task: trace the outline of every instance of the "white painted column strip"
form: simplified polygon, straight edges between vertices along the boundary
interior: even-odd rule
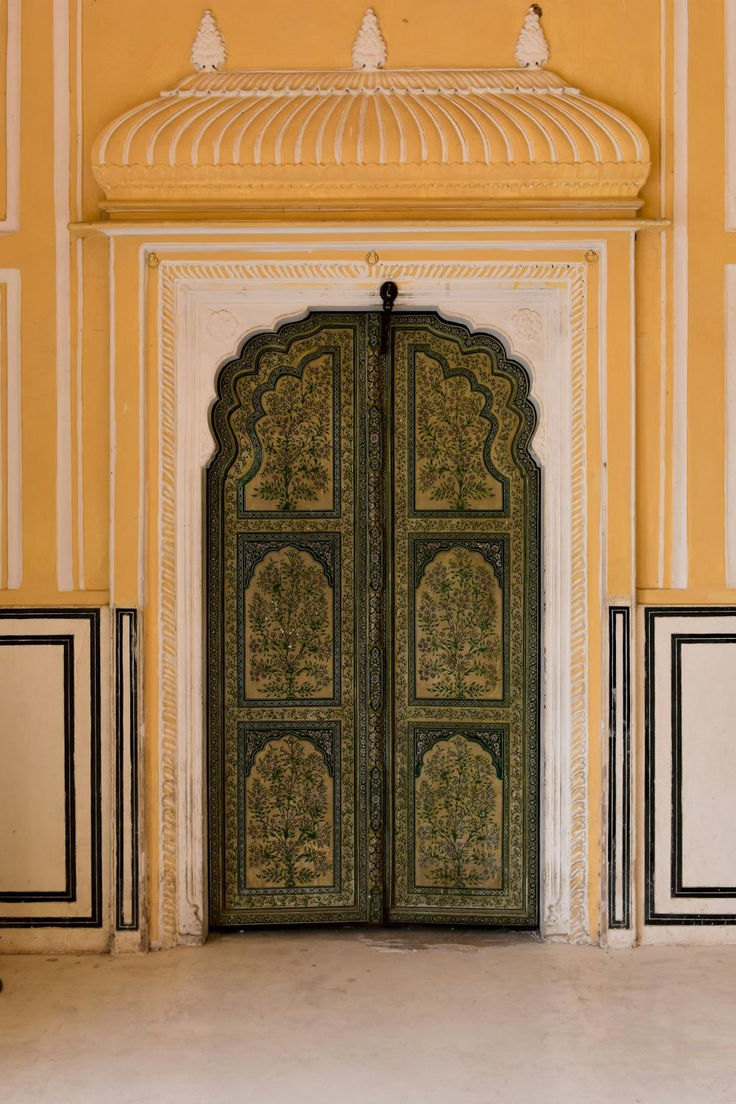
[[[688,96],[689,32],[688,0],[675,0],[674,19],[674,126],[673,265],[673,292],[674,308],[673,331],[673,365],[672,516],[672,588],[686,588],[688,581],[688,440],[687,432],[689,308],[688,233]]]
[[[83,266],[84,260],[82,239],[78,238],[76,244],[75,268],[76,273],[76,433],[77,477],[76,481],[77,497],[76,521],[77,531],[78,588],[83,591],[86,587],[85,566],[84,499],[84,472],[83,454],[84,431],[83,398],[84,271]],[[82,105],[82,0],[76,0],[75,21],[75,113],[74,126],[75,142],[74,191],[75,197],[74,216],[77,221],[83,220],[82,185],[83,176]]]
[[[21,279],[19,269],[0,269],[0,281],[6,285],[6,332],[5,336],[6,364],[5,427],[7,456],[7,466],[5,474],[7,510],[6,522],[7,551],[6,574],[6,585],[8,589],[18,589],[22,582],[22,529],[21,440],[21,391],[20,384],[21,356],[20,341]]]
[[[667,276],[667,233],[660,233],[660,385],[659,408],[659,462],[660,466],[657,587],[662,589],[664,585],[664,574],[666,506],[666,413],[668,344],[667,339],[667,309],[668,299]],[[667,0],[661,0],[660,13],[660,195],[659,212],[660,218],[665,218],[667,211],[667,176],[669,151],[667,141]]]
[[[727,587],[736,587],[736,264],[725,265],[725,379],[726,401],[725,434],[725,541],[726,583]]]
[[[84,486],[83,444],[84,440],[83,395],[83,350],[84,346],[83,285],[83,247],[81,237],[76,243],[77,318],[76,335],[76,416],[77,492],[76,516],[78,560],[78,589],[85,590],[85,584]]]
[[[5,217],[0,222],[0,232],[16,232],[19,227],[20,171],[20,85],[21,63],[21,0],[7,0],[7,33],[5,62],[6,184],[6,204]]]
[[[68,0],[54,0],[53,16],[54,50],[53,72],[54,80],[54,200],[55,222],[57,433],[57,462],[56,487],[57,585],[62,592],[74,589],[72,538],[72,472],[71,360],[70,281],[70,247],[68,225],[70,218],[69,188],[70,184],[70,101],[69,24]]]
[[[725,99],[726,135],[726,204],[725,221],[727,230],[736,230],[736,0],[725,0],[725,40],[726,62]]]
[[[109,559],[108,575],[109,601],[111,608],[116,604],[116,562],[115,558],[116,530],[116,451],[117,447],[116,394],[116,309],[115,286],[115,240],[110,237],[108,263],[109,327],[109,431],[110,435],[109,454],[109,537],[108,553]]]
[[[667,408],[667,371],[668,345],[667,308],[668,304],[667,283],[667,268],[668,260],[667,235],[663,232],[660,236],[660,380],[659,407],[659,516],[657,585],[661,590],[664,586],[664,570],[666,535],[665,531],[666,515],[666,474]]]

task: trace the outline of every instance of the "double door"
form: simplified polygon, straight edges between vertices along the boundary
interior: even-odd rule
[[[539,472],[528,449],[536,420],[525,368],[507,357],[500,341],[427,313],[313,312],[302,321],[249,339],[238,359],[222,368],[212,420],[219,448],[207,471],[208,749],[210,922],[215,927],[271,924],[386,921],[531,926],[537,923],[539,662]]]

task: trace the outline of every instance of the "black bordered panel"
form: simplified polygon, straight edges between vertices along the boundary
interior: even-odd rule
[[[128,609],[118,608],[115,612],[115,825],[116,844],[115,883],[116,888],[115,915],[116,930],[133,931],[139,928],[139,803],[138,780],[139,759],[138,738],[138,658],[137,651],[138,613],[135,608]]]
[[[657,770],[656,751],[656,649],[655,630],[658,619],[736,617],[736,607],[650,607],[645,610],[645,790],[645,924],[650,925],[670,925],[729,926],[736,925],[736,913],[706,913],[691,911],[686,913],[658,911],[656,905],[655,823]],[[703,887],[707,892],[682,892],[681,861],[682,817],[681,800],[681,776],[678,783],[678,763],[681,759],[681,724],[680,703],[682,643],[695,641],[709,643],[731,643],[735,634],[725,632],[721,634],[709,631],[701,634],[673,633],[669,639],[671,723],[672,770],[667,789],[671,812],[670,857],[670,881],[668,891],[672,898],[712,898],[736,895],[729,887]]]
[[[28,621],[29,631],[11,638],[46,644],[58,643],[67,649],[70,660],[68,671],[65,664],[65,700],[72,704],[65,708],[65,734],[69,725],[70,737],[65,739],[65,756],[69,766],[65,800],[67,804],[74,799],[76,787],[73,756],[69,756],[69,747],[79,747],[73,704],[77,687],[75,683],[75,667],[69,642],[75,635],[67,631],[56,634],[45,631],[35,636],[30,630],[32,621],[57,620],[87,622],[90,636],[89,698],[90,708],[90,747],[89,754],[90,788],[89,820],[90,830],[90,877],[89,896],[91,907],[85,915],[0,916],[0,927],[11,928],[57,927],[62,928],[97,928],[102,926],[102,882],[101,791],[101,718],[100,695],[100,611],[96,609],[62,608],[6,608],[0,609],[0,637],[8,637],[2,630],[3,621]],[[0,899],[9,903],[21,900],[29,903],[46,900],[55,903],[64,901],[72,905],[78,898],[78,854],[74,853],[75,872],[71,880],[74,895],[61,897],[53,890],[54,897],[27,893],[20,896],[0,895]],[[74,812],[75,835],[78,829],[80,809]],[[71,819],[67,813],[67,825]]]
[[[625,606],[611,606],[609,610],[609,690],[608,709],[609,731],[608,810],[608,927],[627,929],[631,926],[630,886],[631,882],[631,757],[630,734],[631,695],[630,680],[630,609]],[[616,888],[620,878],[621,894],[619,899]],[[621,665],[618,662],[619,643],[621,647]],[[619,818],[619,796],[621,813]]]

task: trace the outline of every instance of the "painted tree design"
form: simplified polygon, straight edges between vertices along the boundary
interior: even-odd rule
[[[416,805],[418,858],[419,864],[425,875],[433,884],[461,888],[490,883],[497,875],[500,832],[494,818],[496,799],[494,778],[496,773],[489,755],[477,753],[466,738],[456,734],[444,744],[436,745],[425,757],[418,788]]]
[[[264,696],[283,699],[314,697],[332,682],[330,667],[332,647],[328,607],[330,589],[321,566],[309,560],[295,548],[288,548],[282,557],[269,556],[256,578],[247,602],[248,611],[250,676]]]
[[[418,486],[434,500],[449,502],[452,509],[461,510],[472,509],[472,503],[490,497],[493,493],[484,459],[484,451],[490,428],[488,420],[479,414],[484,404],[482,395],[472,390],[469,379],[461,375],[446,378],[440,365],[427,360],[418,372],[416,418],[417,457],[419,461]]]
[[[265,413],[257,425],[257,431],[264,446],[264,457],[259,480],[253,491],[254,497],[276,502],[278,510],[289,511],[298,509],[300,503],[315,501],[328,489],[331,423],[331,374],[328,361],[305,366],[301,376],[286,374],[279,378],[273,390],[262,395],[262,403]]]
[[[314,882],[331,870],[330,852],[331,833],[328,815],[328,795],[325,760],[304,741],[290,734],[276,745],[270,744],[255,765],[255,776],[248,788],[249,832],[249,866],[257,871],[256,875],[262,883],[290,888]]]
[[[446,560],[435,559],[425,572],[417,610],[418,637],[417,642],[419,679],[428,684],[430,693],[435,696],[456,699],[488,697],[497,680],[496,667],[499,651],[496,599],[496,582],[493,569],[459,545]]]

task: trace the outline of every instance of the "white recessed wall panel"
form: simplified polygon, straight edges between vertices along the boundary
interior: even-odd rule
[[[104,832],[101,818],[106,792],[101,734],[100,611],[88,609],[4,609],[0,609],[0,870],[0,947],[15,947],[9,928],[101,928],[103,921]]]
[[[680,744],[681,842],[681,885],[687,889],[731,886],[736,891],[736,697],[736,636],[731,642],[718,637],[701,641],[684,639],[676,643],[681,666],[674,673],[680,684],[681,731],[674,733]]]
[[[645,612],[646,686],[645,925],[678,928],[736,924],[736,739],[736,608],[648,608]]]
[[[71,738],[68,721],[68,689],[69,641],[51,638],[47,641],[23,637],[10,638],[0,633],[0,840],[0,892],[31,893],[55,892],[63,897],[68,891],[67,855],[72,827],[67,800],[70,781],[68,767]]]

